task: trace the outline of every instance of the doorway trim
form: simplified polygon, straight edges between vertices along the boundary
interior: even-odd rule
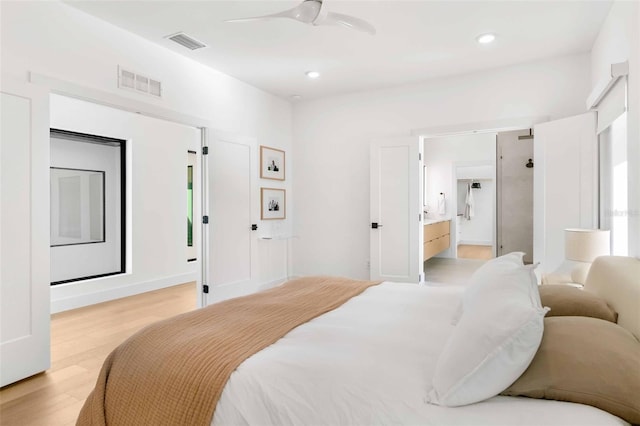
[[[411,129],[410,134],[424,138],[436,138],[481,133],[494,133],[531,128],[535,125],[545,122],[550,121],[550,116],[530,116],[528,117],[512,118],[497,120],[478,122],[471,122],[440,126],[436,126]]]
[[[90,102],[122,110],[198,128],[212,127],[212,123],[208,120],[203,118],[186,114],[173,110],[160,107],[116,94],[97,89],[91,88],[56,78],[30,71],[28,81],[34,84],[45,87],[52,93]]]

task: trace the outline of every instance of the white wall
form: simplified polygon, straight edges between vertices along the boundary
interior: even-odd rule
[[[408,135],[412,129],[537,116],[548,116],[553,119],[583,112],[590,85],[588,55],[582,54],[434,80],[421,84],[335,97],[299,103],[294,110],[294,190],[296,194],[294,232],[299,238],[294,241],[294,273],[299,274],[329,273],[361,278],[369,277],[366,264],[369,254],[369,145],[371,140],[389,135]]]
[[[640,3],[636,1],[623,1],[617,0],[613,5],[593,46],[591,54],[591,86],[608,75],[610,64],[629,60],[627,129],[628,187],[629,254],[640,258]]]
[[[491,180],[495,178],[496,171],[495,170],[495,166],[489,165],[480,165],[476,166],[462,166],[458,167],[457,174],[458,179],[485,179]],[[495,162],[495,156],[491,161]],[[494,138],[496,135],[494,133]]]
[[[292,111],[290,103],[209,68],[59,2],[1,2],[0,56],[3,76],[13,77],[25,81],[30,71],[119,96],[206,120],[217,130],[258,138],[258,143],[287,151],[287,179],[282,186],[287,190],[288,213],[286,220],[278,224],[279,232],[288,233],[295,213],[292,186]],[[117,89],[117,65],[156,77],[163,82],[163,100]],[[122,287],[121,296],[176,283],[169,279],[154,279],[149,281],[129,283]],[[284,278],[285,272],[280,258],[272,268],[264,268],[265,253],[260,252],[261,272],[271,280],[276,274]],[[92,295],[81,293],[96,302],[111,297],[95,291]],[[273,225],[259,223],[266,232]],[[34,151],[32,161],[41,154]],[[185,258],[183,249],[178,259]],[[139,214],[154,212],[141,210]],[[58,306],[55,310],[72,306]]]

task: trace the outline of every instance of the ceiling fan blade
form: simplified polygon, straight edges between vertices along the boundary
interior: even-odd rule
[[[318,22],[314,22],[315,25],[340,25],[349,28],[368,33],[372,35],[376,35],[376,30],[374,26],[367,22],[361,19],[352,16],[339,13],[332,12],[328,12],[325,18]]]
[[[238,23],[245,22],[249,22],[263,20],[267,20],[275,18],[288,18],[295,19],[298,12],[298,7],[291,9],[273,14],[266,15],[260,16],[243,18],[231,19],[223,21],[224,22]]]

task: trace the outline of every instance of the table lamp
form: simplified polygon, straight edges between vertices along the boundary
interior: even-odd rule
[[[610,231],[597,229],[565,229],[565,258],[572,261],[579,262],[573,269],[571,273],[571,278],[574,283],[584,284],[592,262],[596,257],[610,254]]]

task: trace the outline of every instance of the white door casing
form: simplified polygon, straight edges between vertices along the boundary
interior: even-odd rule
[[[209,216],[209,224],[203,225],[205,237],[204,248],[207,254],[203,254],[205,284],[209,286],[209,293],[204,296],[205,305],[231,297],[235,297],[255,291],[258,284],[257,263],[257,234],[251,228],[252,224],[257,224],[258,212],[256,144],[254,139],[215,132],[208,132],[208,155],[203,156],[203,168],[206,196],[204,214]]]
[[[1,89],[0,124],[0,357],[0,386],[4,386],[48,369],[50,365],[50,308],[49,197],[49,103],[48,92],[39,87],[11,80],[3,76]]]
[[[422,175],[423,171],[422,144],[417,136],[375,141],[370,146],[370,279],[419,283],[423,275],[422,253],[423,249]]]
[[[554,272],[564,261],[564,228],[595,228],[597,224],[597,143],[595,113],[590,112],[579,115],[536,125],[534,131],[534,262],[540,262],[540,273]]]

